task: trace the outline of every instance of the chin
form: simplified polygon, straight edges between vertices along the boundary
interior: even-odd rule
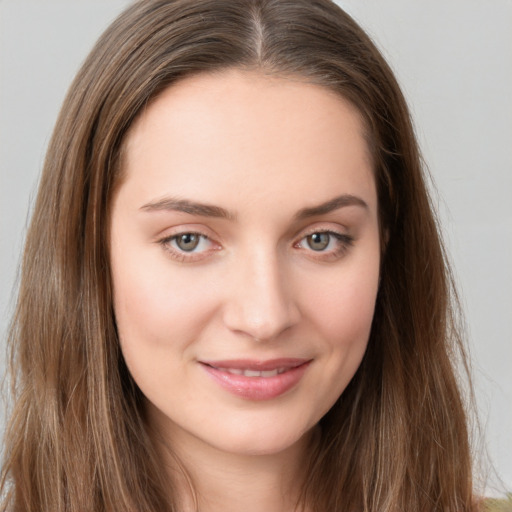
[[[218,437],[214,442],[213,438],[211,443],[216,445],[217,449],[234,454],[252,456],[267,456],[276,455],[296,449],[301,450],[310,440],[315,427],[299,431],[298,430],[290,431],[290,425],[285,425],[286,429],[281,428],[277,425],[271,427],[250,429],[250,431],[239,430]],[[219,437],[224,441],[218,442]]]

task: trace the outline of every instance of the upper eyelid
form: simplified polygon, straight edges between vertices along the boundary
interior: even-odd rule
[[[332,230],[315,230],[301,236],[294,242],[294,246],[296,246],[309,236],[315,234],[322,234],[326,233],[335,237],[340,243],[344,243],[350,246],[355,240],[353,236],[348,234],[342,233]]]
[[[194,235],[200,236],[209,239],[207,240],[212,240],[212,237],[203,233],[199,231],[188,230],[186,231],[182,231],[165,235],[160,238],[163,240],[170,240],[175,239],[180,236],[189,234]]]
[[[197,233],[190,230],[188,231],[181,231],[161,238],[157,240],[157,244],[168,254],[170,258],[178,262],[185,263],[192,263],[201,261],[209,256],[209,253],[217,251],[221,247],[209,237],[201,233]],[[177,236],[178,237],[187,234],[195,234],[206,238],[211,245],[204,250],[198,252],[194,251],[184,251],[178,247],[174,247],[172,242],[176,243]]]
[[[201,225],[180,225],[164,229],[155,238],[155,242],[161,242],[173,239],[181,235],[190,233],[205,237],[212,243],[222,245],[222,237],[210,229]],[[355,238],[345,226],[340,226],[334,227],[332,225],[319,225],[320,223],[313,224],[315,225],[303,227],[288,239],[294,244],[298,243],[302,239],[315,233],[329,233],[353,239]]]
[[[183,235],[190,234],[205,238],[212,246],[219,246],[221,245],[211,237],[200,232],[192,231],[183,231],[172,234],[163,237],[158,240],[157,243],[166,244],[177,240],[177,238]],[[180,251],[178,249],[173,249],[174,250]],[[208,251],[203,251],[206,252]]]
[[[330,233],[344,237],[354,238],[346,231],[349,231],[343,228],[337,229],[330,226],[311,226],[310,228],[306,228],[302,229],[293,237],[296,242],[301,240],[306,237],[316,233]]]
[[[345,232],[350,230],[351,223],[347,224],[342,222],[338,219],[317,219],[312,221],[306,222],[301,222],[294,231],[295,231],[295,236],[299,236],[301,233],[321,231]]]
[[[337,230],[333,228],[313,228],[315,229],[305,230],[300,236],[305,237],[303,236],[308,236],[312,234],[319,233],[331,233],[343,235],[344,233],[339,232],[342,230]]]
[[[214,241],[218,238],[216,234],[209,229],[202,227],[198,227],[194,225],[187,226],[179,225],[180,226],[168,227],[160,231],[154,238],[155,242],[159,242],[166,239],[171,239],[180,235],[187,234],[194,234],[206,237],[207,238],[212,241]]]

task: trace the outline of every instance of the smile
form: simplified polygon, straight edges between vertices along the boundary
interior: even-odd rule
[[[232,394],[245,399],[259,401],[272,399],[282,395],[299,384],[311,361],[306,359],[290,358],[265,361],[236,360],[228,361],[200,361],[200,365],[222,388]]]
[[[226,368],[218,368],[219,371],[225,371],[232,374],[237,375],[243,375],[247,377],[265,377],[263,378],[273,377],[279,374],[283,373],[288,370],[285,368],[280,368],[272,370],[262,371],[244,369]]]

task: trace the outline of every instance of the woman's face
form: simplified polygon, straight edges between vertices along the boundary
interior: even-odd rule
[[[356,372],[367,346],[379,280],[379,233],[376,189],[361,119],[353,107],[328,89],[291,79],[273,78],[259,74],[230,71],[219,74],[195,76],[172,86],[150,104],[133,126],[126,140],[123,181],[113,199],[110,241],[115,313],[122,351],[131,375],[147,399],[148,418],[169,440],[182,448],[193,442],[228,452],[251,454],[276,453],[298,444],[335,402]]]

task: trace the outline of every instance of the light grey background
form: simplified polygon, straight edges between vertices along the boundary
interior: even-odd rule
[[[438,188],[438,201],[443,228],[458,280],[468,321],[479,409],[490,457],[508,490],[512,487],[512,0],[439,0],[416,2],[408,0],[338,0],[370,33],[395,70],[410,103],[424,155]],[[129,0],[0,0],[0,334],[3,340],[13,301],[12,294],[23,237],[47,143],[63,97],[75,72],[100,33]]]

